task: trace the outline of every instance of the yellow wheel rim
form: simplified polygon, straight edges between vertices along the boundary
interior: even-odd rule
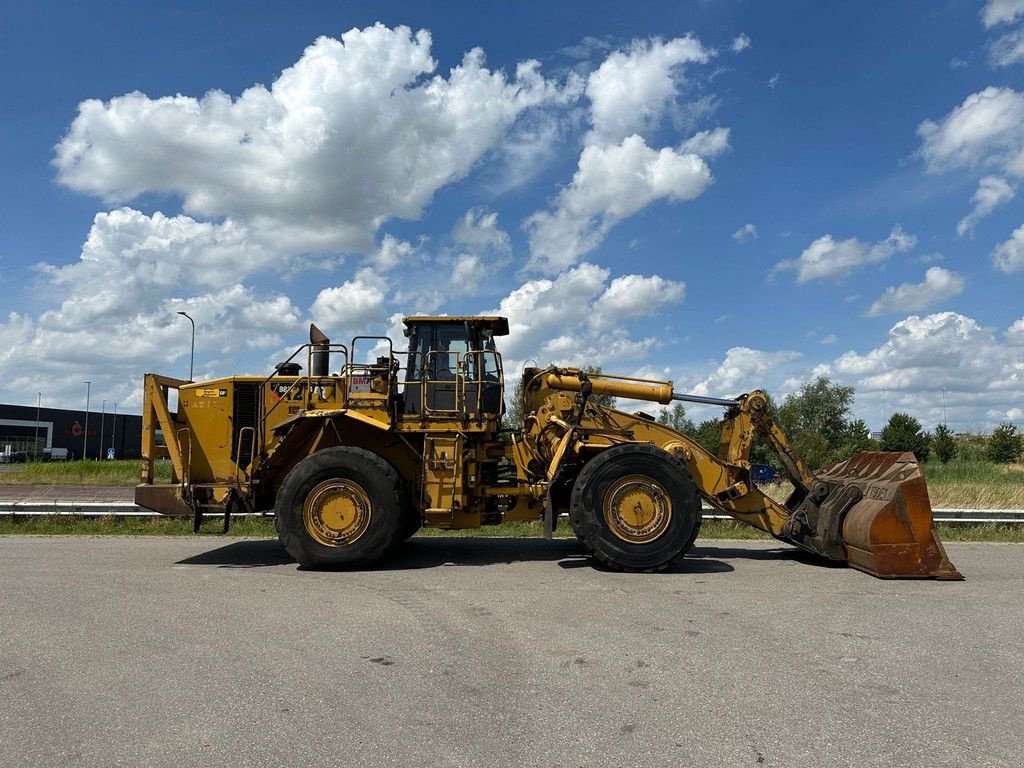
[[[307,531],[313,539],[324,546],[341,547],[351,544],[361,537],[369,527],[372,511],[370,500],[364,489],[357,483],[348,479],[335,478],[320,483],[307,496],[303,510],[304,523]]]
[[[672,505],[670,496],[660,484],[646,475],[629,475],[619,479],[609,488],[604,497],[603,512],[608,529],[618,538],[629,543],[644,544],[655,540],[667,530],[672,517]]]

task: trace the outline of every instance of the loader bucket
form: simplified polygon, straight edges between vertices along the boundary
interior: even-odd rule
[[[842,537],[849,565],[880,578],[929,578],[956,580],[964,578],[953,566],[935,532],[932,510],[923,474],[912,452],[864,452],[816,474],[817,478],[839,489],[846,489],[860,498],[849,508],[842,522]]]

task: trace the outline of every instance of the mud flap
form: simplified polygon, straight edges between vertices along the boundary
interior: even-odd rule
[[[935,533],[933,515],[923,475],[913,453],[865,452],[815,474],[818,481],[796,509],[784,532],[784,536],[798,546],[836,560],[846,560],[850,566],[881,578],[929,578],[957,580],[964,578],[953,566]]]

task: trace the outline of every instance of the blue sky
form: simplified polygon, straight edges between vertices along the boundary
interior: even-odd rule
[[[1006,419],[1024,422],[1024,232],[1018,187],[1024,174],[1024,0],[833,4],[707,0],[695,3],[248,3],[245,9],[208,3],[9,6],[0,27],[0,126],[0,402],[77,406],[88,378],[95,396],[138,410],[141,372],[187,373],[189,328],[174,312],[187,309],[197,320],[197,377],[262,371],[303,341],[311,319],[339,341],[358,333],[393,333],[401,313],[508,313],[514,334],[503,344],[511,371],[527,360],[601,364],[606,370],[674,379],[680,389],[725,396],[764,386],[780,397],[820,374],[858,387],[856,410],[875,429],[892,409],[909,410],[929,427],[942,420],[942,389],[953,429],[979,431]]]

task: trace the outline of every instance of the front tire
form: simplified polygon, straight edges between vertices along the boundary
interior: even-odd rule
[[[302,459],[289,473],[279,491],[275,505],[276,525],[280,541],[291,556],[302,566],[315,568],[337,566],[358,567],[368,565],[384,556],[398,541],[402,530],[404,493],[402,481],[393,467],[376,454],[361,448],[344,446],[324,449]]]
[[[683,557],[692,546],[698,534],[701,520],[700,501],[696,486],[685,467],[673,456],[650,444],[625,444],[607,449],[589,461],[580,472],[573,486],[570,508],[570,520],[579,541],[595,559],[616,570],[637,571],[653,571],[662,570]]]

